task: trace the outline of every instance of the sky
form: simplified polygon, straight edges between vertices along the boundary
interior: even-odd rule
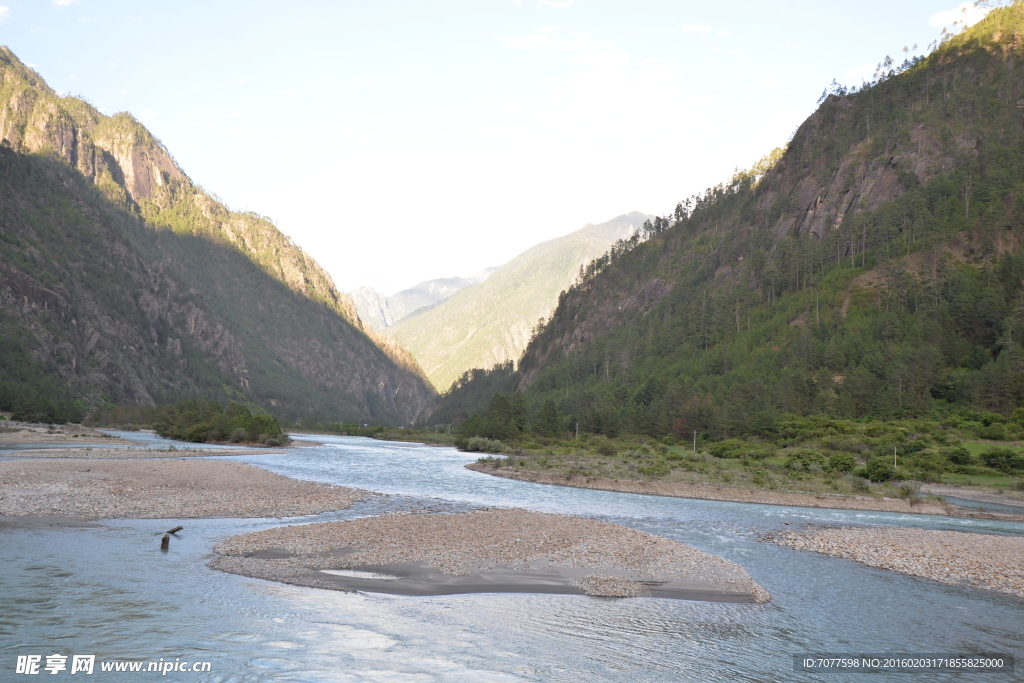
[[[82,97],[107,114],[129,110],[163,142],[190,178],[232,208],[266,216],[325,267],[343,292],[368,284],[387,295],[433,277],[465,276],[501,263],[540,242],[633,210],[664,215],[680,200],[729,178],[790,138],[831,80],[858,85],[887,54],[902,62],[903,48],[918,45],[918,55],[967,8],[970,22],[981,16],[972,3],[938,0],[777,1],[749,0],[715,3],[680,0],[454,0],[147,2],[136,0],[0,0],[0,43],[9,47],[59,92]]]

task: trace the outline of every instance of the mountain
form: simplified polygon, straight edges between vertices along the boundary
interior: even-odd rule
[[[72,97],[60,97],[6,47],[0,49],[0,330],[0,409],[40,414],[108,402],[142,406],[190,395],[252,401],[286,419],[370,419],[397,423],[414,419],[434,397],[415,362],[394,343],[363,326],[350,299],[337,291],[328,274],[263,216],[230,211],[190,181],[165,148],[130,114],[102,115],[86,102]]]
[[[349,293],[355,304],[359,317],[374,329],[380,331],[390,327],[408,316],[429,308],[451,297],[463,288],[486,280],[497,268],[488,268],[468,278],[456,277],[435,279],[422,282],[388,297],[370,287],[362,287]]]
[[[836,86],[797,131],[785,151],[678,206],[675,216],[587,265],[585,276],[563,294],[550,320],[535,332],[518,366],[471,373],[439,405],[430,419],[443,422],[480,409],[492,393],[520,391],[533,412],[550,400],[559,413],[590,433],[684,434],[696,429],[716,439],[773,429],[783,414],[892,418],[980,410],[1008,415],[1024,403],[1024,134],[1024,6],[992,10],[986,19],[943,43],[932,53],[897,66],[887,58],[874,82],[857,91]]]
[[[554,308],[560,292],[569,286],[583,264],[606,250],[615,240],[630,235],[649,217],[634,211],[598,225],[591,224],[570,234],[541,243],[520,254],[496,270],[483,282],[465,287],[453,296],[430,309],[397,322],[389,331],[418,361],[435,387],[445,389],[470,368],[486,368],[519,358],[540,318],[546,317]]]

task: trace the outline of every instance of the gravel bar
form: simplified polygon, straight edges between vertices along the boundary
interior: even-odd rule
[[[871,527],[867,528],[822,528],[801,532],[781,532],[770,534],[762,540],[798,550],[806,550],[848,559],[871,566],[954,585],[965,585],[1007,593],[1024,599],[1024,538],[1020,537],[939,530],[925,530],[894,527]]]
[[[69,447],[73,447],[90,444],[135,443],[105,433],[76,425],[56,426],[30,425],[10,425],[0,422],[0,445],[20,445],[38,443],[67,443]]]
[[[650,495],[745,503],[817,508],[881,511],[911,514],[946,515],[1012,521],[1024,521],[1024,515],[1017,515],[974,511],[934,500],[879,498],[863,496],[847,496],[836,494],[821,494],[681,483],[615,479],[524,470],[508,467],[492,467],[470,462],[465,468],[481,473],[535,483]]]
[[[212,567],[237,574],[314,587],[423,595],[475,592],[511,592],[575,593],[607,597],[651,596],[741,602],[767,602],[771,598],[738,564],[658,536],[593,519],[517,510],[494,510],[460,514],[392,514],[356,520],[280,527],[233,537],[215,546]]]
[[[78,459],[142,459],[157,458],[168,459],[254,455],[276,455],[288,452],[282,450],[269,450],[265,448],[228,448],[152,449],[128,447],[116,448],[90,447],[80,447],[78,448],[54,448],[12,451],[0,453],[5,458],[28,458],[37,459],[41,458]]]
[[[347,508],[356,501],[373,494],[349,488],[292,479],[243,463],[204,459],[142,460],[63,459],[59,460],[0,460],[0,516],[51,516],[88,520],[114,518],[287,517],[320,513]]]

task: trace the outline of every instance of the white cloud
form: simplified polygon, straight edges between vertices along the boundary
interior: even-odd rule
[[[138,118],[143,121],[151,120],[157,116],[157,112],[152,109],[145,109],[138,114]]]
[[[976,23],[985,17],[992,8],[983,8],[975,6],[975,4],[969,0],[965,0],[961,5],[948,10],[942,11],[932,15],[929,19],[929,26],[936,28],[948,27],[958,22],[962,25],[966,26],[970,26]]]
[[[537,7],[549,7],[555,9],[561,9],[570,7],[574,2],[574,0],[538,0]]]
[[[72,5],[77,4],[78,0],[53,0],[53,4],[60,7],[64,7]]]
[[[10,11],[9,7],[0,5],[0,23],[8,19],[10,15]]]
[[[557,36],[558,26],[544,26],[531,33],[521,36],[500,38],[507,46],[517,49],[524,50],[539,47],[567,51],[578,51],[595,45],[590,33],[574,33],[572,39]]]

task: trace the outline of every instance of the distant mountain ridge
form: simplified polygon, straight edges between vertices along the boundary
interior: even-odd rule
[[[498,268],[493,266],[467,278],[460,277],[440,278],[424,281],[388,297],[370,287],[365,286],[348,293],[354,302],[360,319],[378,331],[382,331],[409,316],[430,308],[449,298],[466,287],[483,281]]]
[[[590,224],[574,232],[536,245],[495,270],[486,280],[463,288],[446,300],[396,322],[388,331],[415,357],[437,390],[445,390],[465,372],[473,368],[489,368],[502,363],[518,360],[539,320],[549,315],[557,303],[559,294],[569,286],[578,274],[580,266],[606,251],[616,240],[628,237],[652,217],[633,211],[597,225]]]
[[[0,364],[0,401],[29,400],[34,384],[92,405],[105,401],[142,405],[190,394],[240,399],[271,409],[286,419],[372,419],[397,423],[414,419],[433,398],[414,360],[391,341],[361,323],[351,299],[337,290],[328,274],[269,221],[255,214],[232,212],[192,183],[163,146],[127,112],[105,117],[87,103],[72,97],[60,97],[6,47],[0,47],[0,303],[0,345],[6,358]]]

